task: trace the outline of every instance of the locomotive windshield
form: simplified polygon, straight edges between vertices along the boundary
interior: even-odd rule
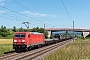
[[[25,37],[25,34],[21,34],[20,38],[21,37]]]
[[[25,34],[15,34],[15,37],[18,38],[24,38],[25,36]]]
[[[20,34],[15,34],[15,38],[16,36],[17,38],[20,37]]]

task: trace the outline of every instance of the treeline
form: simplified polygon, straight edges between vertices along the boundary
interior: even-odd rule
[[[17,28],[14,26],[13,28],[9,29],[2,25],[0,29],[0,38],[9,38],[7,39],[15,37],[14,36],[14,32],[22,32],[26,31],[33,32],[37,32],[44,33],[44,29],[43,28],[35,27],[32,29],[28,29],[28,30],[21,27],[22,28]],[[48,38],[48,33],[49,32],[45,31],[45,38]]]

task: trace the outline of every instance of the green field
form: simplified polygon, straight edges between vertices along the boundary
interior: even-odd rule
[[[13,39],[0,39],[0,55],[3,55],[5,53],[3,52],[8,52],[13,50],[13,44],[12,46],[13,42]]]
[[[55,52],[45,57],[45,60],[90,60],[90,39],[80,40],[82,39],[77,39],[75,42],[71,43],[68,45],[61,48]]]

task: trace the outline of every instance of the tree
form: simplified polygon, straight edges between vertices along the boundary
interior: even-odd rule
[[[69,35],[68,31],[66,31],[65,35]]]
[[[48,39],[48,31],[45,31],[45,38]]]
[[[2,30],[3,26],[3,24],[1,27]]]
[[[35,26],[32,30],[32,32],[39,32],[39,27],[36,27],[35,29]]]
[[[8,29],[4,26],[2,25],[0,31],[1,38],[2,37],[6,37],[11,34],[9,32]]]
[[[37,28],[34,27],[31,31],[31,32],[35,32],[44,33],[44,28],[35,27]],[[46,40],[48,37],[48,33],[49,32],[45,31],[45,36]]]
[[[0,30],[0,39],[2,37],[1,34],[1,27]]]
[[[39,31],[40,33],[44,33],[44,29],[42,28],[40,28]]]
[[[16,32],[17,30],[15,26],[14,26],[12,30],[12,31]]]
[[[52,35],[51,34],[50,39],[54,38],[54,35]]]
[[[24,32],[24,30],[21,26],[21,28],[19,28],[19,32]]]

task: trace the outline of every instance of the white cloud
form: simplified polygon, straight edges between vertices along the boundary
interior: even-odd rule
[[[5,0],[0,0],[0,6],[6,5],[5,4]]]
[[[45,16],[52,17],[57,17],[57,15],[47,14],[35,13],[34,13],[30,11],[25,11],[23,12],[19,12],[21,13],[34,16],[45,17]]]
[[[0,11],[0,14],[5,13],[4,11]]]

